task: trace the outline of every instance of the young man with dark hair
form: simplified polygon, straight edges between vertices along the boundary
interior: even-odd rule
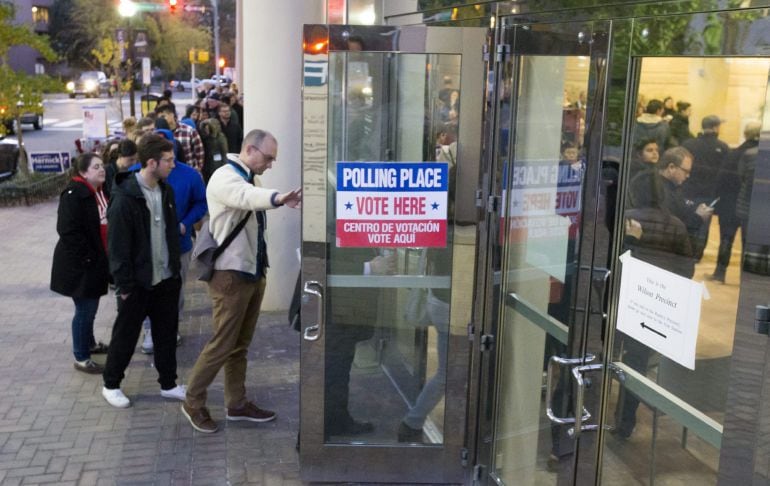
[[[137,172],[124,172],[116,175],[108,217],[108,252],[109,266],[116,288],[118,309],[103,375],[104,383],[102,395],[109,404],[118,408],[127,408],[131,403],[121,390],[120,385],[137,343],[145,316],[150,317],[155,344],[154,362],[158,371],[161,394],[164,398],[184,399],[185,387],[176,385],[176,339],[178,324],[178,299],[181,286],[179,229],[173,191],[165,182],[174,166],[173,144],[158,134],[146,134],[138,141],[137,151],[141,169]]]
[[[195,169],[199,172],[202,170],[205,157],[203,144],[197,130],[186,124],[178,122],[175,109],[168,105],[156,107],[155,113],[166,121],[173,133],[175,140],[179,143],[184,158],[184,162]]]

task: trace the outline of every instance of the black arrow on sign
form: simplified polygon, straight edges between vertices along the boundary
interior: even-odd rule
[[[641,326],[644,329],[646,329],[656,334],[657,334],[665,339],[668,337],[666,335],[651,327],[644,324],[646,323],[642,322],[641,323],[640,322]]]

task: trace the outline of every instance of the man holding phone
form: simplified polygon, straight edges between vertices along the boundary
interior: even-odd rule
[[[643,200],[652,185],[649,178],[658,178],[657,182],[663,188],[664,196],[664,205],[667,210],[685,224],[695,251],[695,245],[703,225],[710,219],[714,212],[714,208],[704,203],[696,204],[686,198],[682,193],[682,185],[689,179],[693,165],[693,155],[682,146],[669,149],[662,156],[658,164],[658,170],[645,172],[634,178],[631,183],[631,206],[636,207],[640,206],[635,201]]]
[[[697,138],[687,140],[682,145],[692,154],[693,162],[691,175],[682,186],[683,195],[697,206],[702,203],[707,204],[712,203],[719,194],[719,174],[726,164],[730,151],[726,143],[719,139],[720,128],[724,120],[714,114],[702,118],[702,131]],[[694,239],[693,251],[697,262],[701,258],[708,239],[708,231],[710,224],[702,224],[699,232]]]

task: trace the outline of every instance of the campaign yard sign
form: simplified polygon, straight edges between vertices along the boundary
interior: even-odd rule
[[[67,152],[29,152],[29,159],[34,172],[64,172],[70,168],[70,154]]]
[[[336,221],[337,237],[335,243],[339,247],[446,247],[448,187],[449,172],[447,163],[435,162],[337,162]]]

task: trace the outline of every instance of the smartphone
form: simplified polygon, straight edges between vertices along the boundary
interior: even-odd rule
[[[721,197],[718,197],[712,201],[708,206],[710,208],[714,208],[717,203],[719,202],[720,198]]]

